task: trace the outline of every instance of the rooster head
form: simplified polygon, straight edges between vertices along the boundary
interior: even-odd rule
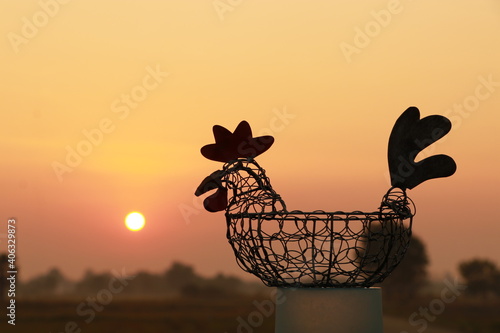
[[[215,125],[213,128],[215,143],[203,146],[201,149],[201,154],[208,159],[225,163],[242,158],[253,158],[263,153],[269,149],[274,142],[273,136],[260,136],[254,138],[249,124],[245,121],[241,121],[233,132],[219,125]],[[228,191],[224,179],[226,172],[223,170],[217,170],[203,180],[195,192],[195,196],[199,196],[211,190],[216,189],[216,192],[207,197],[204,201],[204,205],[205,209],[211,212],[223,211],[227,207],[228,201]]]

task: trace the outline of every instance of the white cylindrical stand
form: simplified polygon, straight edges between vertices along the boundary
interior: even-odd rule
[[[383,333],[381,288],[278,288],[276,299],[276,316],[275,333]]]

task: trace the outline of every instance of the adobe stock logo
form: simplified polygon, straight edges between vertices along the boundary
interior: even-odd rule
[[[20,52],[20,46],[27,44],[31,40],[36,37],[41,29],[48,25],[51,19],[55,17],[59,13],[61,5],[67,4],[72,0],[40,0],[38,3],[41,9],[37,11],[29,18],[25,16],[21,18],[22,25],[20,30],[20,34],[13,32],[8,32],[7,37],[11,46],[16,54]]]
[[[60,183],[63,181],[65,175],[74,171],[74,169],[81,165],[85,158],[92,154],[94,148],[99,146],[103,143],[105,138],[115,131],[118,123],[128,118],[133,111],[139,107],[140,103],[146,100],[151,92],[159,87],[170,74],[162,70],[158,64],[154,67],[148,65],[145,69],[146,73],[140,82],[132,87],[128,93],[123,93],[111,103],[110,108],[112,113],[117,114],[117,119],[114,120],[107,116],[100,119],[94,128],[89,129],[85,128],[81,130],[83,138],[73,145],[65,145],[66,154],[65,158],[61,161],[56,160],[52,162],[51,166]]]
[[[486,76],[484,75],[480,75],[476,78],[478,82],[473,93],[463,98],[461,102],[454,103],[452,108],[450,108],[443,114],[448,117],[452,123],[454,128],[458,128],[462,125],[463,119],[465,119],[480,108],[481,103],[489,99],[497,90],[500,86],[500,81],[494,81],[493,74],[491,73]]]
[[[89,331],[84,328],[94,321],[98,313],[102,312],[106,306],[110,304],[116,296],[124,291],[124,290],[137,275],[127,275],[123,267],[121,273],[115,270],[112,270],[112,276],[108,282],[107,287],[99,290],[94,297],[88,297],[76,307],[76,314],[82,318],[84,322],[70,321],[66,322],[63,330],[55,333],[80,333]]]
[[[240,6],[243,1],[244,0],[213,0],[212,4],[220,20],[220,21],[224,21],[226,13],[229,12],[233,12],[236,8]]]
[[[266,319],[271,317],[276,311],[277,306],[284,304],[287,300],[287,298],[284,294],[283,291],[277,288],[273,288],[270,293],[270,299],[266,299],[261,301],[254,300],[252,304],[255,308],[255,310],[251,312],[246,316],[238,316],[236,319],[238,325],[236,329],[236,333],[255,333],[264,323]],[[290,288],[290,291],[294,291],[298,289],[295,288]]]
[[[419,309],[411,314],[408,319],[408,323],[415,328],[416,332],[421,333],[425,332],[429,325],[429,322],[434,322],[440,314],[441,315],[445,310],[447,305],[455,301],[467,288],[467,286],[459,283],[456,279],[452,280],[446,279],[444,282],[445,287],[441,291],[440,295],[429,302],[428,306],[420,306]],[[400,333],[411,333],[407,331],[403,331]]]
[[[390,0],[387,4],[385,9],[378,10],[373,10],[369,13],[373,20],[368,21],[361,29],[359,26],[354,27],[355,36],[354,35],[352,44],[345,42],[346,41],[341,42],[339,46],[343,55],[348,63],[352,63],[352,56],[355,54],[360,54],[362,49],[368,47],[373,39],[380,35],[383,29],[389,26],[392,21],[394,15],[400,14],[404,9],[399,0]]]

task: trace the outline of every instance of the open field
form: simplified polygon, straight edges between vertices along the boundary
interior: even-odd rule
[[[58,333],[115,333],[137,332],[146,333],[170,332],[187,333],[274,333],[274,315],[258,309],[258,304],[266,301],[266,297],[258,298],[239,298],[211,299],[145,300],[115,300],[101,308],[96,304],[94,308],[83,300],[67,301],[31,301],[19,302],[16,315],[16,326],[8,325],[3,314],[0,326],[0,332],[31,333],[35,332]],[[451,304],[425,328],[425,333],[443,333],[472,332],[477,333],[500,332],[500,319],[496,318],[498,314],[498,304],[484,308],[479,305]],[[421,325],[410,325],[408,317],[420,308],[407,305],[395,306],[387,305],[385,311],[386,315],[384,319],[385,333],[417,332]]]

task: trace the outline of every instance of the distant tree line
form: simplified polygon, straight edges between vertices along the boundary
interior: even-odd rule
[[[157,298],[178,296],[194,298],[198,297],[209,298],[231,297],[235,295],[253,295],[266,292],[264,285],[258,281],[251,283],[232,276],[220,274],[210,278],[201,276],[195,272],[192,266],[178,262],[174,262],[171,267],[158,274],[142,271],[135,274],[133,280],[120,292],[120,296]],[[79,281],[68,280],[56,267],[43,274],[25,282],[19,280],[18,291],[20,297],[40,298],[69,297],[83,297],[109,287],[110,281],[114,278],[111,272],[96,273],[89,269]],[[418,294],[429,282],[427,269],[429,261],[425,245],[420,238],[414,235],[405,256],[399,265],[385,280],[381,285],[385,296],[390,299],[410,299]],[[471,297],[486,298],[500,298],[500,269],[493,261],[486,259],[471,259],[460,263],[458,268],[463,281],[467,286],[465,293]],[[0,280],[0,304],[5,294],[5,286]]]
[[[459,264],[459,271],[467,286],[467,290],[466,291],[469,295],[482,298],[495,298],[500,297],[500,270],[493,261],[486,259],[473,259],[464,261]]]
[[[143,271],[137,272],[127,285],[119,294],[124,297],[139,298],[159,298],[180,296],[185,297],[220,297],[229,297],[234,295],[255,294],[261,292],[263,288],[260,283],[249,283],[235,277],[219,274],[214,277],[209,278],[198,275],[191,266],[176,261],[165,272],[158,274]],[[110,288],[110,281],[115,278],[111,272],[96,273],[88,269],[80,281],[71,281],[64,276],[59,269],[53,268],[47,273],[20,284],[19,291],[21,297],[34,298],[74,297],[85,297],[90,294],[94,294],[100,290]]]
[[[396,269],[385,279],[381,285],[384,293],[384,297],[391,299],[411,299],[419,294],[430,283],[427,271],[429,260],[425,245],[421,239],[417,236],[413,235],[408,249],[403,259]],[[464,284],[468,287],[464,293],[470,297],[483,298],[500,298],[500,269],[492,260],[486,259],[471,259],[459,263],[458,269]]]

